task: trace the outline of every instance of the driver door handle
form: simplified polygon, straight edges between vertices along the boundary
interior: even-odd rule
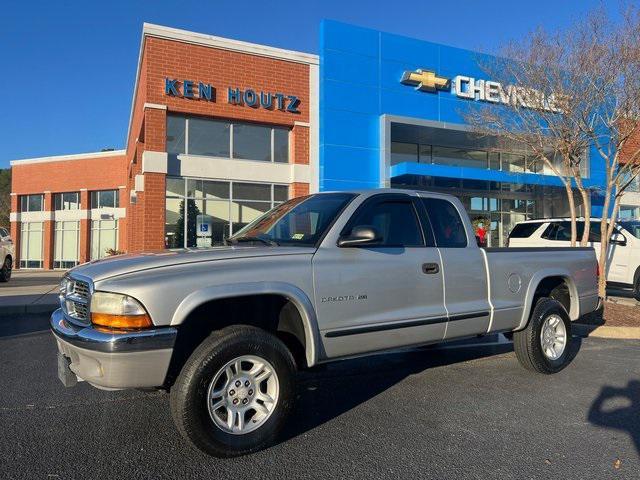
[[[426,263],[422,264],[422,272],[425,274],[435,274],[439,273],[439,267],[438,263]]]

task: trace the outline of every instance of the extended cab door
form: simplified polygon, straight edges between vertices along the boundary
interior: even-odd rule
[[[373,245],[337,247],[336,238],[326,239],[313,257],[314,286],[316,310],[326,355],[330,358],[370,351],[441,340],[444,335],[447,319],[444,305],[443,278],[439,255],[432,238],[423,234],[418,209],[417,197],[404,194],[375,194],[363,202],[339,231],[339,235],[347,235],[357,226],[372,226],[380,233],[380,241]]]
[[[435,237],[435,242],[442,260],[442,270],[444,278],[445,304],[449,318],[445,338],[449,339],[488,332],[490,319],[490,310],[487,274],[482,250],[477,246],[469,222],[467,228],[462,218],[467,218],[461,204],[456,205],[447,199],[435,197],[422,197],[421,201],[425,209]]]

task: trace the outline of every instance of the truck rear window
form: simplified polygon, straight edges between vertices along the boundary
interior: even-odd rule
[[[541,225],[541,223],[521,223],[516,225],[510,233],[508,238],[527,238],[531,236]]]

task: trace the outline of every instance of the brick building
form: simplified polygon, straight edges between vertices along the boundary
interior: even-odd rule
[[[318,190],[318,58],[313,55],[146,24],[143,31],[125,150],[12,161],[11,235],[15,242],[15,268],[70,268],[76,264],[105,256],[108,249],[131,252],[157,249],[216,245],[280,201]]]

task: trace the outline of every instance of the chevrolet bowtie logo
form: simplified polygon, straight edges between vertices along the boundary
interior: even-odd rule
[[[449,79],[436,76],[435,72],[421,69],[417,69],[416,71],[404,71],[401,81],[402,84],[416,86],[416,90],[431,92],[435,92],[437,90],[446,90],[449,86]]]

